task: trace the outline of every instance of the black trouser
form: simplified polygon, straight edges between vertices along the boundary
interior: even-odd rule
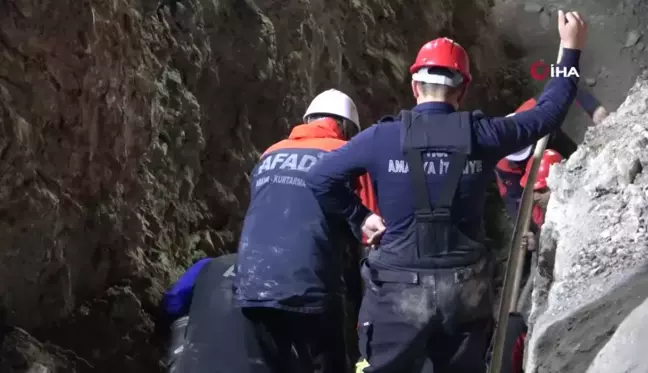
[[[462,324],[451,334],[446,332],[434,317],[420,322],[397,317],[387,309],[379,321],[380,335],[374,323],[374,330],[369,332],[373,341],[367,345],[368,362],[372,366],[364,372],[379,373],[417,373],[421,371],[425,362],[432,364],[431,370],[435,373],[486,373],[486,353],[488,349],[492,332],[493,319],[489,318]]]
[[[420,277],[416,284],[388,280],[382,281],[373,279],[368,284],[360,316],[360,348],[371,367],[364,369],[368,373],[420,373],[425,362],[436,373],[486,373],[486,353],[489,346],[493,323],[492,285],[488,270],[482,264],[481,268],[473,267],[473,272],[467,271],[463,273],[446,270],[441,274]],[[468,278],[464,277],[464,273],[470,273]]]
[[[267,365],[273,373],[345,373],[349,371],[349,365],[346,358],[342,311],[338,309],[332,312],[317,314],[309,314],[279,310],[270,308],[244,308],[243,312],[248,321],[253,324],[255,341],[249,341],[254,345],[259,345]]]
[[[344,281],[346,290],[345,299],[346,314],[345,321],[345,326],[347,354],[350,361],[354,362],[358,360],[360,356],[358,349],[357,338],[357,316],[358,316],[364,291],[364,284],[360,274],[360,262],[365,257],[364,248],[355,246],[349,248],[348,255],[348,259],[345,261],[346,265],[344,276]]]

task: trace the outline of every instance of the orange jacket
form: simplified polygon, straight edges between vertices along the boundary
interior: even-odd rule
[[[264,155],[271,152],[282,149],[297,148],[313,148],[328,151],[334,150],[344,145],[347,141],[343,140],[343,135],[337,123],[331,119],[325,118],[313,122],[296,126],[291,132],[288,138],[277,143],[271,146],[263,153]],[[356,192],[365,206],[373,212],[378,214],[378,207],[372,183],[369,174],[364,174],[357,179],[356,188]],[[367,243],[367,237],[363,234],[363,244]]]
[[[361,199],[364,205],[370,210],[376,214],[379,214],[378,206],[373,187],[369,173],[363,175],[359,178],[358,183],[357,193]],[[368,240],[367,236],[363,234],[362,244],[366,245]]]

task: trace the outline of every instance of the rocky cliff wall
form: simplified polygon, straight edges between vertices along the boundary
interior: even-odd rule
[[[619,324],[632,324],[636,328],[646,321],[645,306],[638,308],[648,297],[648,235],[646,221],[648,210],[648,174],[644,171],[648,165],[648,73],[640,76],[623,104],[599,126],[590,129],[578,151],[566,163],[552,167],[548,183],[553,191],[541,237],[540,267],[533,294],[534,305],[531,315],[533,327],[528,345],[527,373],[632,372],[645,371],[642,354],[612,354],[625,343],[627,353],[630,346],[627,341],[632,340],[639,346],[647,343],[644,336],[626,333],[632,327]],[[623,370],[638,365],[640,370]],[[635,316],[627,316],[636,308]],[[596,364],[588,370],[594,359]],[[602,368],[614,366],[612,370]]]
[[[517,104],[516,82],[488,20],[490,5],[487,0],[432,1],[361,1],[165,0],[164,7],[152,0],[68,0],[48,1],[8,0],[0,2],[0,306],[10,327],[0,354],[0,372],[160,372],[150,316],[168,282],[197,257],[234,250],[239,224],[247,203],[247,173],[263,148],[285,135],[291,126],[298,122],[309,100],[319,91],[333,87],[347,91],[358,103],[364,125],[403,106],[412,105],[406,71],[420,44],[441,34],[456,38],[472,55],[475,80],[468,106],[485,106],[488,112]],[[504,89],[510,102],[488,105]]]

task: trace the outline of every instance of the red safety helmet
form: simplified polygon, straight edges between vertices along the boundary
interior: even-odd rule
[[[534,186],[534,190],[538,190],[546,187],[547,185],[546,179],[549,175],[549,170],[551,165],[558,163],[564,159],[558,152],[550,149],[546,149],[543,154],[536,178]],[[533,158],[530,158],[527,164],[526,171],[521,180],[520,184],[523,188],[526,187],[528,176],[530,172],[533,162]]]
[[[451,69],[460,73],[464,77],[464,81],[467,85],[472,79],[470,72],[470,64],[468,55],[464,48],[457,43],[450,39],[443,37],[427,42],[419,51],[415,61],[410,68],[410,73],[413,74],[422,68],[437,67],[441,67]]]

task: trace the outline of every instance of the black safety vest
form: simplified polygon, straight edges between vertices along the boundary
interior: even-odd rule
[[[473,240],[462,233],[452,221],[452,207],[454,198],[467,161],[472,152],[471,112],[458,112],[447,114],[436,114],[402,111],[400,115],[403,126],[401,142],[405,158],[409,165],[409,173],[412,179],[415,208],[415,218],[404,237],[373,251],[369,256],[369,260],[378,266],[382,265],[395,269],[421,271],[442,268],[455,268],[471,265],[480,260],[486,252],[484,244]],[[438,198],[433,205],[429,199],[428,188],[423,161],[423,154],[436,151],[449,153],[449,167]]]

